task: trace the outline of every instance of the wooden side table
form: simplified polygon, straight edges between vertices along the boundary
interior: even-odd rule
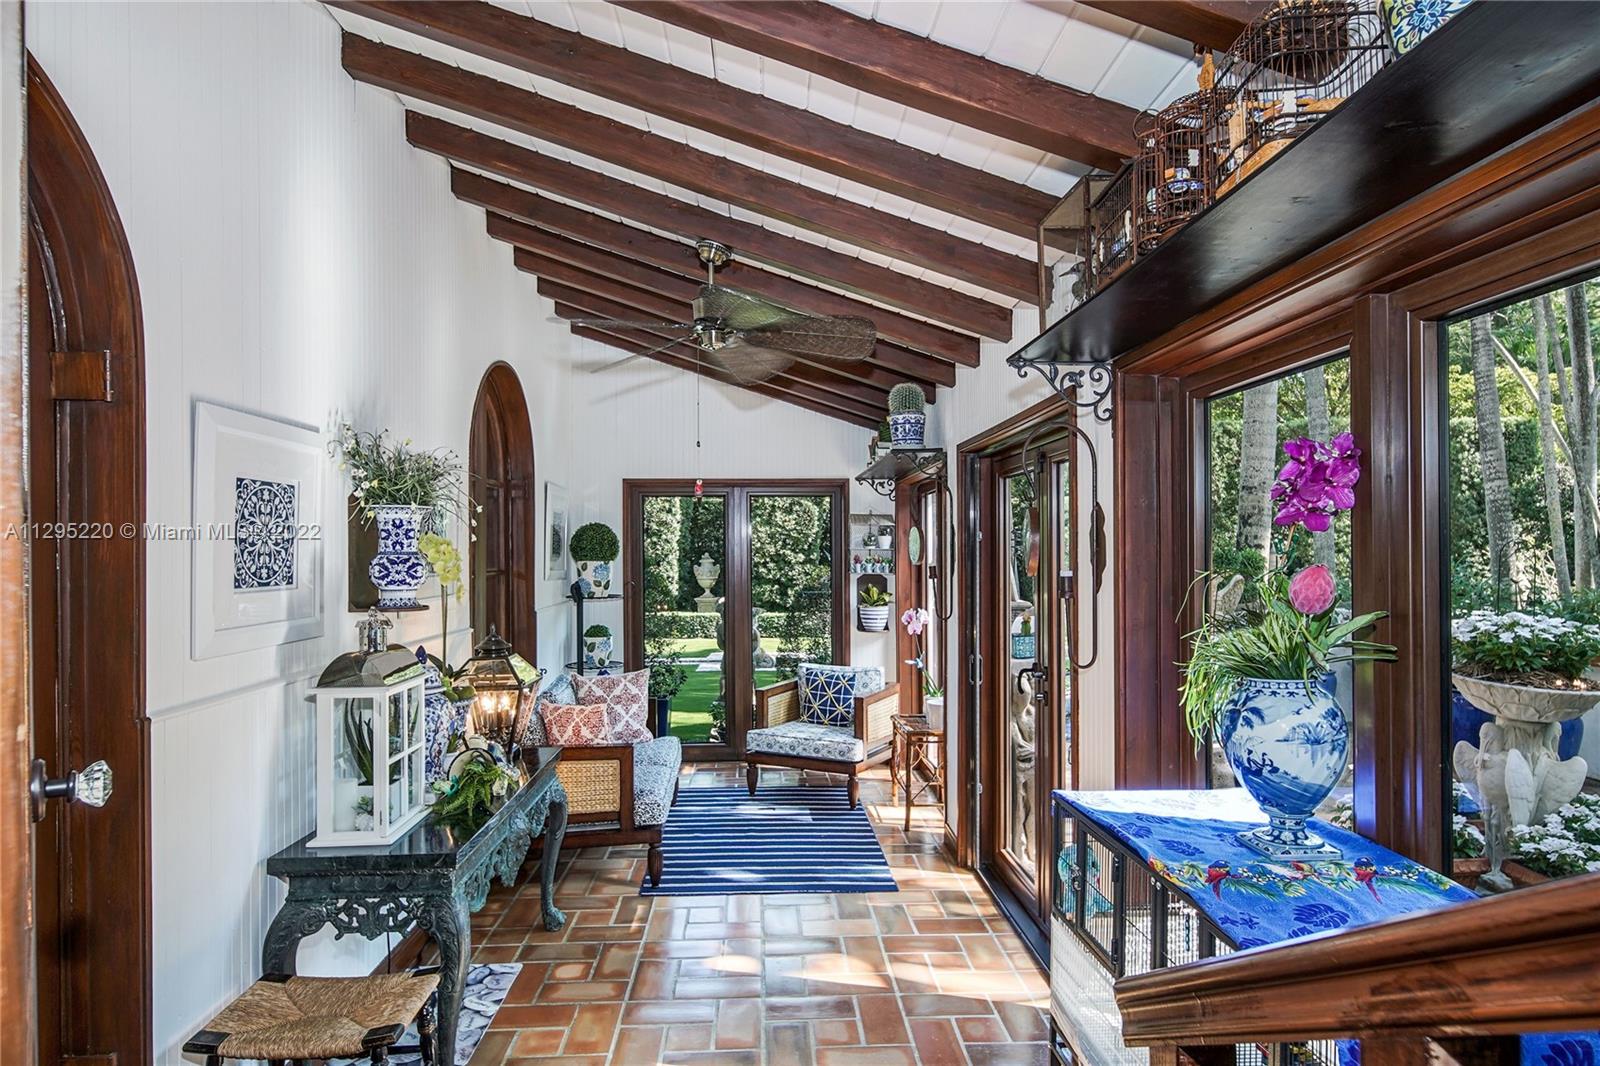
[[[905,792],[905,830],[911,830],[912,809],[917,797],[933,791],[937,802],[942,799],[945,779],[945,736],[943,730],[934,727],[925,715],[895,715],[891,768],[891,801],[900,787]],[[917,776],[920,771],[922,778],[920,785]]]

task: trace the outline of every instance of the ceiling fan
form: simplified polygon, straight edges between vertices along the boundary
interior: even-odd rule
[[[656,348],[596,369],[600,372],[661,351],[685,340],[698,346],[705,364],[724,372],[743,385],[767,380],[801,359],[841,364],[863,360],[872,353],[876,339],[875,324],[866,317],[814,315],[793,311],[756,294],[716,283],[716,270],[731,260],[732,250],[719,242],[703,239],[696,243],[696,253],[707,269],[707,280],[693,302],[693,322],[636,321],[609,319],[574,319],[573,323],[604,329],[645,329],[674,338]]]

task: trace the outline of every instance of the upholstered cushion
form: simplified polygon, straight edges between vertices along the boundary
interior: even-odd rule
[[[558,746],[594,746],[608,743],[607,732],[607,705],[600,703],[578,704],[565,704],[547,703],[543,707],[544,723],[549,743]]]
[[[635,743],[634,750],[635,765],[653,765],[670,767],[675,774],[682,764],[682,743],[678,737],[669,735]]]
[[[578,700],[571,676],[565,673],[557,673],[553,675],[546,675],[546,679],[537,696],[534,712],[530,714],[521,744],[526,748],[541,746],[551,743],[544,725],[544,710],[546,704],[576,704]]]
[[[605,703],[608,709],[608,736],[611,742],[622,743],[650,738],[647,697],[650,672],[646,669],[622,674],[599,676],[580,675],[574,678],[578,703]]]
[[[667,817],[678,773],[676,767],[645,762],[641,764],[636,757],[634,769],[634,823],[636,827],[663,825]]]
[[[802,665],[799,674],[799,685],[802,720],[815,725],[850,728],[854,723],[854,674],[846,668],[807,669],[808,665]]]
[[[746,749],[748,753],[762,753],[849,763],[858,763],[865,757],[865,746],[851,729],[819,725],[810,722],[796,721],[765,729],[750,730],[746,737]]]

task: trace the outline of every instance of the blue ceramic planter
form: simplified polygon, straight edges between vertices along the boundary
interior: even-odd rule
[[[1224,752],[1236,777],[1268,816],[1269,825],[1239,834],[1240,842],[1273,858],[1286,860],[1337,858],[1340,853],[1307,829],[1305,822],[1331,792],[1345,771],[1349,747],[1349,723],[1334,696],[1335,678],[1331,672],[1309,685],[1300,681],[1244,679],[1222,710],[1218,725]]]
[[[891,414],[888,419],[890,427],[892,447],[898,449],[918,449],[923,448],[926,416],[925,412]]]
[[[427,559],[418,549],[418,542],[428,512],[427,508],[411,505],[380,505],[372,509],[379,540],[378,551],[369,564],[369,576],[379,593],[378,608],[395,609],[417,607],[417,593],[428,573]]]

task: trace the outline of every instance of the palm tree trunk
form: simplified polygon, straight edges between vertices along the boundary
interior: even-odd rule
[[[1564,598],[1571,593],[1572,580],[1566,547],[1565,516],[1558,475],[1557,434],[1554,422],[1550,370],[1550,338],[1546,316],[1549,298],[1547,294],[1541,297],[1534,313],[1536,342],[1537,402],[1539,412],[1544,494],[1552,549],[1552,562],[1559,595]]]
[[[1276,449],[1279,381],[1272,380],[1250,388],[1244,394],[1241,432],[1238,521],[1236,548],[1257,550],[1265,559],[1270,541],[1272,509],[1270,495],[1275,473],[1274,458]]]
[[[1477,424],[1489,552],[1489,578],[1496,606],[1504,608],[1510,600],[1513,538],[1512,509],[1498,390],[1495,377],[1496,359],[1488,316],[1480,316],[1471,320],[1471,348],[1473,363]]]
[[[1586,588],[1590,582],[1592,553],[1594,504],[1592,493],[1586,493],[1582,473],[1582,450],[1577,444],[1579,426],[1577,405],[1569,368],[1552,302],[1547,298],[1536,301],[1535,314],[1542,318],[1547,335],[1550,339],[1550,354],[1566,425],[1569,457],[1574,479],[1573,518],[1573,587]]]
[[[1573,397],[1573,407],[1569,409],[1569,439],[1574,450],[1574,472],[1577,485],[1575,512],[1583,515],[1581,524],[1575,522],[1575,554],[1578,566],[1574,575],[1575,586],[1584,588],[1595,587],[1600,576],[1596,558],[1600,550],[1596,542],[1595,498],[1597,461],[1595,373],[1582,284],[1564,290]],[[1576,542],[1581,538],[1581,550]]]
[[[1319,441],[1327,441],[1330,435],[1330,421],[1325,368],[1320,365],[1304,371],[1307,436]],[[1335,533],[1331,530],[1312,534],[1313,561],[1333,570],[1335,565]]]

